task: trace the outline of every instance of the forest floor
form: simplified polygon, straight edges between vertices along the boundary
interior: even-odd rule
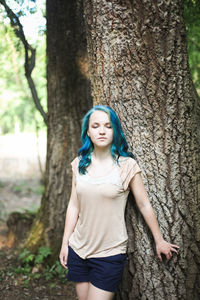
[[[55,278],[48,280],[44,277],[36,278],[31,278],[28,282],[27,279],[28,276],[21,274],[17,274],[15,271],[18,267],[17,255],[15,249],[11,248],[4,248],[0,250],[0,300],[39,300],[37,299],[45,300],[73,300],[77,299],[75,295],[75,291],[73,283],[65,281],[67,282],[63,283]]]
[[[24,272],[19,259],[19,255],[22,250],[19,246],[15,245],[9,234],[9,230],[7,226],[7,219],[12,212],[16,211],[20,212],[29,211],[35,212],[40,205],[40,201],[43,188],[40,178],[41,177],[36,156],[32,151],[34,147],[31,143],[35,142],[33,136],[29,137],[18,137],[16,141],[15,137],[13,146],[13,137],[0,137],[0,225],[0,300],[34,300],[38,299],[47,300],[76,300],[74,285],[66,280],[65,276],[61,278],[55,274],[52,276],[48,276],[48,269],[43,268],[35,271],[33,267],[28,272]],[[43,158],[43,168],[44,166],[44,155]]]
[[[39,193],[40,183],[35,180],[30,180],[20,182],[19,180],[10,182],[8,181],[4,182],[0,181],[0,203],[2,208],[3,205],[3,211],[1,208],[0,234],[0,300],[34,300],[38,299],[47,300],[76,300],[74,285],[70,282],[61,280],[55,276],[52,278],[46,278],[46,274],[41,274],[40,278],[29,277],[30,274],[18,273],[19,267],[19,262],[18,258],[20,251],[19,247],[14,246],[8,235],[8,228],[6,222],[6,216],[13,211],[22,211],[26,208],[31,210],[36,209],[39,204],[40,197]],[[33,190],[29,190],[28,186],[32,186]],[[19,191],[22,185],[23,190]]]

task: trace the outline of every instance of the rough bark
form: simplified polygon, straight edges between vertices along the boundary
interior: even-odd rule
[[[26,245],[32,248],[37,247],[44,242],[52,247],[54,254],[57,254],[61,246],[61,238],[63,233],[66,209],[71,190],[71,168],[70,163],[74,158],[80,145],[80,137],[81,119],[88,109],[92,105],[89,76],[87,62],[86,40],[83,21],[81,1],[57,1],[53,1],[47,0],[47,60],[48,100],[48,136],[45,196],[44,194],[40,211]]]
[[[129,236],[128,253],[128,262],[120,288],[115,299],[151,299],[162,300],[189,299],[198,300],[200,293],[200,255],[199,192],[200,174],[199,157],[200,153],[197,135],[197,128],[199,128],[199,101],[191,79],[188,63],[186,36],[183,17],[183,4],[181,0],[165,1],[136,0],[132,1],[106,0],[85,0],[84,9],[86,21],[88,50],[89,55],[92,90],[95,103],[108,104],[118,113],[131,148],[136,155],[139,164],[143,172],[143,179],[152,204],[155,210],[164,238],[180,246],[180,255],[174,255],[169,263],[161,262],[156,258],[155,247],[151,234],[131,197],[128,202],[126,214],[127,227]]]

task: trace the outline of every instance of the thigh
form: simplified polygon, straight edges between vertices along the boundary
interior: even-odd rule
[[[88,259],[91,268],[89,280],[92,285],[102,290],[113,293],[116,292],[122,277],[127,255],[125,254],[118,254],[112,256],[100,258],[92,258]]]
[[[114,294],[113,292],[109,292],[98,288],[93,285],[94,284],[89,283],[88,297],[87,300],[109,300],[113,299]]]
[[[78,300],[87,300],[88,298],[89,282],[77,282],[75,283],[76,293],[78,297]]]
[[[87,262],[84,258],[83,260],[69,245],[68,257],[67,264],[68,269],[67,278],[69,281],[80,282],[88,282],[89,280],[89,275],[90,269],[87,264]]]

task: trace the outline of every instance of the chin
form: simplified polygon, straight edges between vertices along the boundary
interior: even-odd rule
[[[97,147],[99,148],[102,148],[111,147],[111,144],[106,142],[107,143],[100,142],[102,143],[97,143],[93,145]]]

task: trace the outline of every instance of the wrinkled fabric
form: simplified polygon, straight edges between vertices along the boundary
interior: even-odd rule
[[[127,157],[119,157],[119,165],[115,163],[109,173],[103,177],[91,177],[87,172],[85,175],[78,173],[78,167],[79,159],[75,158],[71,164],[76,180],[76,193],[79,205],[79,217],[73,233],[70,237],[69,242],[70,247],[82,258],[103,257],[114,255],[122,253],[126,253],[127,243],[128,238],[127,233],[124,216],[127,199],[129,192],[129,183],[134,176],[141,171],[137,163],[133,158]]]

